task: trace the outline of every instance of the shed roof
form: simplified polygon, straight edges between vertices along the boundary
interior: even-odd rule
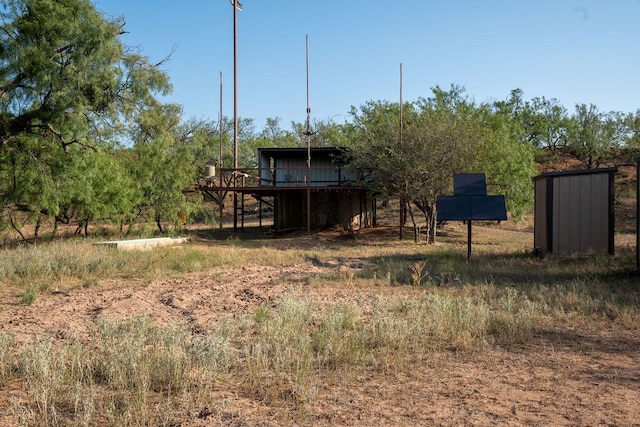
[[[616,167],[612,167],[608,168],[582,169],[574,170],[570,170],[549,172],[543,173],[532,178],[534,181],[537,180],[552,177],[566,176],[583,175],[603,173],[616,173],[619,169]]]
[[[307,154],[307,147],[279,147],[275,148],[258,148],[259,153],[274,157],[301,158],[306,158]],[[331,147],[311,147],[311,153],[312,157],[320,155],[320,156],[339,155],[345,152],[345,148]]]

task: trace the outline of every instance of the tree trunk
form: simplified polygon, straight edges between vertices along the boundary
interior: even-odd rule
[[[28,242],[23,233],[21,232],[20,227],[17,226],[14,220],[13,213],[9,213],[9,217],[12,228],[19,234],[21,238],[24,242]]]
[[[400,199],[399,206],[399,238],[402,242],[403,238],[403,230],[405,222],[405,200],[402,196]]]
[[[36,238],[36,240],[39,236],[39,231],[41,227],[41,218],[39,215],[34,228],[34,238]]]
[[[406,206],[412,221],[413,228],[414,234],[414,241],[416,244],[419,243],[419,231],[411,205],[411,204],[412,203],[407,201]]]
[[[430,236],[430,243],[435,244],[436,242],[437,228],[437,205],[435,204],[434,203],[433,208],[431,213],[430,224],[430,233],[429,238]]]
[[[420,200],[414,200],[414,203],[423,214],[425,221],[425,239],[427,243],[435,243],[436,221],[436,207],[435,203],[430,202],[426,200],[418,201]]]

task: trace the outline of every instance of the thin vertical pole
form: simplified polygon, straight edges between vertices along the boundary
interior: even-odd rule
[[[218,165],[219,175],[220,189],[222,189],[223,181],[222,175],[223,161],[223,109],[222,111],[223,103],[223,74],[220,70],[220,89],[219,100],[220,104],[219,111],[219,166]],[[222,190],[220,190],[219,195],[220,203],[219,207],[220,213],[219,228],[222,229],[223,223],[223,208],[224,204],[223,195],[224,194]]]
[[[233,16],[234,24],[233,22],[234,38],[234,155],[233,176],[234,212],[233,216],[234,220],[234,231],[237,231],[238,215],[238,199],[236,190],[237,186],[238,153],[238,99],[237,91],[238,87],[237,74],[237,38],[238,40],[237,24],[238,0],[233,0]]]
[[[399,139],[402,144],[403,121],[403,72],[402,63],[400,63],[400,96],[399,103],[400,101],[399,110]]]
[[[468,226],[468,230],[467,247],[467,262],[469,261],[471,256],[472,240],[472,222],[473,221],[469,220],[467,222]]]
[[[311,111],[309,97],[309,52],[308,33],[306,36],[306,86],[307,106],[306,110],[307,114],[306,130],[307,140],[307,222],[307,232],[311,233],[311,146],[310,115]]]
[[[222,168],[223,164],[223,122],[222,124],[223,116],[223,74],[220,70],[219,77],[219,87],[220,85],[219,94],[219,158],[218,162],[219,168]]]
[[[403,231],[405,222],[406,208],[405,203],[405,198],[401,196],[400,201],[400,213],[399,236],[400,240],[404,239],[403,238]],[[402,93],[402,63],[400,63],[400,102],[399,109],[400,113],[399,132],[399,139],[400,145],[402,142],[402,114],[403,110]]]

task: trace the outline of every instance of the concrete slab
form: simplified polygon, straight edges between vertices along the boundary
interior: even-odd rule
[[[94,245],[98,245],[112,247],[121,250],[149,250],[156,247],[178,245],[183,244],[188,242],[188,238],[180,237],[173,238],[169,237],[164,238],[153,238],[141,239],[123,240],[100,242],[95,242]]]

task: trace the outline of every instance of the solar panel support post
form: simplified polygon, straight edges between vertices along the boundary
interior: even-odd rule
[[[467,224],[467,230],[468,234],[467,243],[467,261],[468,263],[471,257],[472,239],[472,221],[468,219]]]

